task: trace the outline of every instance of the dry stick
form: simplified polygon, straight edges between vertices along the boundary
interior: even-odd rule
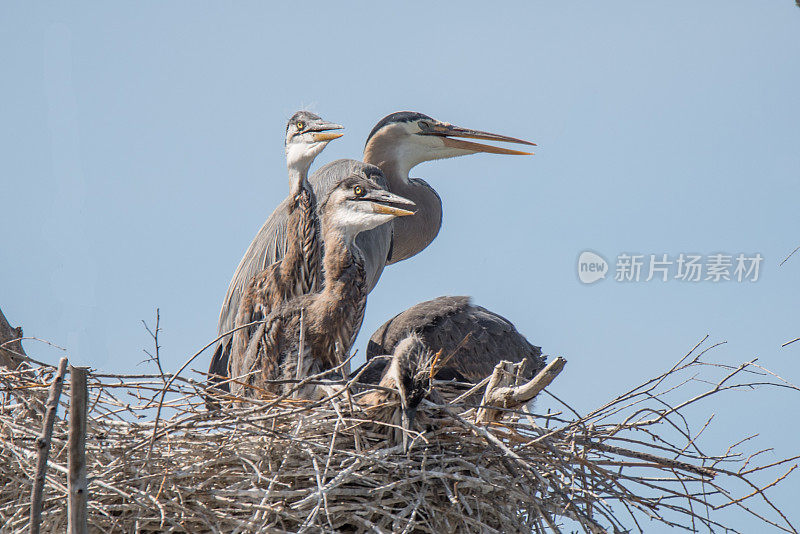
[[[491,392],[500,386],[504,381],[509,369],[512,365],[510,361],[502,360],[496,364],[485,388],[483,396],[477,413],[476,422],[483,423],[496,419],[496,415],[495,411],[487,408],[491,404],[490,399]]]
[[[468,397],[482,388],[489,382],[493,375],[489,375],[473,386],[467,391],[460,395],[456,398],[448,402],[448,404],[453,405],[457,404],[461,401]]]
[[[145,321],[142,319],[142,324],[153,339],[155,347],[155,354],[152,354],[144,348],[143,351],[148,355],[149,359],[142,362],[154,361],[158,368],[162,381],[166,381],[164,372],[160,360],[160,348],[158,337],[160,330],[161,332],[160,323],[160,309],[157,307],[156,313],[157,317],[156,320],[155,331],[151,330]]]
[[[782,348],[787,346],[798,341],[800,341],[800,337],[798,337],[781,345]]]
[[[87,534],[87,505],[88,499],[85,448],[87,413],[87,380],[88,368],[70,366],[70,412],[68,446],[69,455],[68,460],[68,478],[69,488],[68,511],[69,523],[68,534]]]
[[[300,311],[300,330],[299,337],[298,360],[296,366],[295,379],[300,381],[303,366],[305,343],[304,313],[303,308]],[[299,394],[300,390],[298,389],[293,393],[292,398],[296,399],[299,398]]]
[[[642,460],[674,469],[678,469],[696,474],[703,477],[713,478],[717,474],[716,470],[700,466],[696,466],[689,463],[663,457],[648,453],[618,447],[585,438],[575,438],[575,442],[580,444],[587,448],[595,449],[601,451],[618,455]]]
[[[525,384],[518,386],[499,387],[501,373],[504,367],[504,362],[498,363],[490,380],[481,403],[483,407],[478,412],[477,422],[481,423],[496,420],[499,411],[488,409],[489,406],[499,405],[505,407],[511,404],[522,404],[531,400],[554,380],[563,369],[566,364],[566,360],[560,356],[553,360],[532,379]]]
[[[26,341],[35,341],[40,342],[66,353],[66,348],[62,347],[44,339],[42,339],[32,336],[25,336],[17,339],[10,340],[0,343],[0,347],[10,351],[11,350],[7,345],[17,342]],[[42,367],[49,368],[55,368],[52,364],[40,361],[32,358],[23,352],[13,351],[16,356],[23,358],[26,362],[33,363]]]
[[[29,533],[38,534],[40,530],[43,492],[47,465],[53,428],[63,384],[63,378],[66,371],[67,357],[62,357],[60,361],[49,390],[46,406],[46,411],[41,434],[36,441],[38,451],[37,468],[31,496],[30,521]]]
[[[797,252],[800,250],[800,246],[799,246],[793,250],[789,255],[780,262],[779,266],[781,266]]]
[[[561,357],[557,357],[552,361],[531,380],[527,383],[520,386],[503,388],[498,389],[491,394],[492,400],[510,400],[517,403],[522,403],[527,402],[532,399],[553,381],[566,365],[567,361]]]

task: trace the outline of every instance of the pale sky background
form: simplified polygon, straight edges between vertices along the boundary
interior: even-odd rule
[[[375,4],[262,2],[0,3],[0,201],[0,306],[14,326],[65,347],[72,362],[118,372],[137,371],[151,340],[140,323],[162,309],[163,364],[171,371],[215,336],[218,312],[231,275],[256,230],[287,192],[283,147],[285,120],[304,106],[348,128],[318,159],[318,164],[345,157],[359,158],[367,133],[382,116],[397,110],[415,110],[458,125],[530,139],[540,144],[534,157],[475,156],[420,165],[411,173],[432,183],[444,201],[444,223],[437,241],[412,260],[388,268],[370,299],[358,349],[363,353],[368,335],[387,318],[415,303],[444,294],[472,294],[476,303],[502,314],[548,354],[565,356],[570,364],[550,389],[584,412],[665,369],[703,337],[727,342],[713,357],[732,364],[758,357],[763,365],[800,383],[800,342],[781,348],[781,344],[799,336],[800,254],[777,266],[800,242],[800,9],[790,0],[644,3],[642,2],[487,2]],[[576,277],[576,257],[588,248],[613,261],[619,253],[760,253],[764,259],[757,283],[619,283],[608,279],[586,287]],[[800,453],[799,393],[763,391],[725,395],[704,405],[696,417],[718,414],[703,439],[710,451],[760,431],[753,448],[775,447],[774,458]],[[796,474],[772,495],[800,521],[796,506],[800,478]],[[41,344],[26,342],[30,356],[54,363],[61,354]],[[756,524],[734,510],[728,515],[740,529],[752,532]],[[205,371],[210,351],[192,366]]]

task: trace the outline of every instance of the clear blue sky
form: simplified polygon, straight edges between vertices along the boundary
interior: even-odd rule
[[[413,109],[456,124],[526,138],[541,145],[532,159],[482,155],[421,165],[412,172],[436,187],[444,202],[444,224],[436,242],[413,260],[388,268],[370,298],[359,350],[379,323],[414,303],[443,294],[465,294],[507,317],[548,354],[565,356],[570,364],[551,389],[584,411],[665,368],[706,334],[728,343],[716,356],[731,363],[759,357],[763,364],[800,383],[800,342],[782,349],[781,344],[799,335],[800,254],[779,268],[778,264],[800,241],[800,11],[792,0],[668,3],[491,2],[366,4],[142,2],[85,4],[5,2],[0,5],[0,177],[0,281],[0,307],[25,333],[65,346],[73,362],[121,372],[135,371],[150,341],[140,322],[162,312],[164,364],[173,370],[214,336],[218,311],[233,270],[258,227],[287,192],[283,147],[285,120],[303,106],[347,127],[345,137],[330,144],[318,161],[360,156],[366,134],[378,119],[395,110]],[[764,259],[757,283],[618,283],[608,279],[587,287],[577,280],[575,259],[588,248],[613,261],[619,253],[760,253]],[[798,394],[762,392],[727,396],[704,406],[719,417],[706,438],[711,447],[760,431],[759,446],[775,446],[775,457],[798,453]],[[54,362],[60,354],[31,341],[25,346],[32,356]],[[786,506],[800,493],[797,475],[776,496]],[[206,370],[210,352],[194,368]]]

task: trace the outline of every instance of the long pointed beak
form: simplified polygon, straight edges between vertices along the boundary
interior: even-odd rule
[[[368,201],[374,213],[393,215],[398,217],[412,215],[416,212],[400,207],[404,206],[408,208],[412,208],[416,207],[415,203],[406,198],[389,192],[384,190],[373,190],[359,200]]]
[[[526,152],[456,139],[452,138],[462,138],[486,140],[537,146],[532,142],[507,136],[475,130],[467,129],[444,123],[437,123],[430,128],[426,135],[437,135],[443,137],[443,141],[446,146],[463,149],[475,152],[481,152],[512,155],[533,155],[533,152]]]
[[[337,132],[332,132],[329,130],[340,130],[345,127],[335,123],[324,121],[316,123],[312,124],[310,128],[314,140],[319,142],[322,141],[330,141],[341,137],[345,134]]]
[[[416,408],[409,408],[404,398],[401,401],[401,416],[402,438],[403,452],[407,453],[410,447],[410,443],[409,440],[412,427],[416,414]]]
[[[407,412],[404,408],[401,415],[402,437],[403,454],[407,453],[409,449],[409,440],[410,420]]]
[[[315,133],[311,135],[315,141],[330,141],[341,137],[345,134],[340,133],[326,132],[319,133]]]

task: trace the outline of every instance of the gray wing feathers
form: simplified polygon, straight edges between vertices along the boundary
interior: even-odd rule
[[[286,221],[288,209],[291,199],[287,198],[273,212],[258,232],[245,253],[234,274],[225,297],[218,322],[218,336],[234,327],[235,319],[244,288],[257,274],[279,259],[283,257],[286,247]]]
[[[218,337],[234,328],[239,306],[244,291],[248,283],[260,272],[284,255],[286,246],[286,216],[290,199],[288,198],[283,201],[262,226],[245,253],[237,268],[229,285],[219,317],[217,333]],[[209,374],[223,377],[228,376],[229,357],[232,339],[232,335],[227,335],[218,343],[210,363]],[[226,383],[221,388],[224,392],[229,389]],[[219,381],[212,378],[213,383]]]
[[[256,235],[241,260],[229,285],[221,310],[218,322],[218,336],[233,329],[244,289],[249,282],[260,272],[284,256],[286,249],[286,224],[291,198],[287,197],[272,213]],[[373,230],[358,235],[355,242],[364,256],[367,287],[369,292],[375,287],[385,265],[391,244],[392,228],[390,222]],[[319,205],[338,181],[349,174],[356,173],[365,173],[380,185],[386,187],[385,179],[378,168],[355,160],[337,160],[321,167],[309,179]],[[210,373],[226,377],[230,348],[231,336],[227,336],[218,344],[210,366]]]
[[[367,358],[380,354],[392,354],[395,345],[411,332],[417,332],[427,329],[435,328],[442,319],[453,314],[462,313],[470,307],[470,298],[463,296],[445,296],[417,304],[399,314],[382,325],[371,337],[367,350]]]

